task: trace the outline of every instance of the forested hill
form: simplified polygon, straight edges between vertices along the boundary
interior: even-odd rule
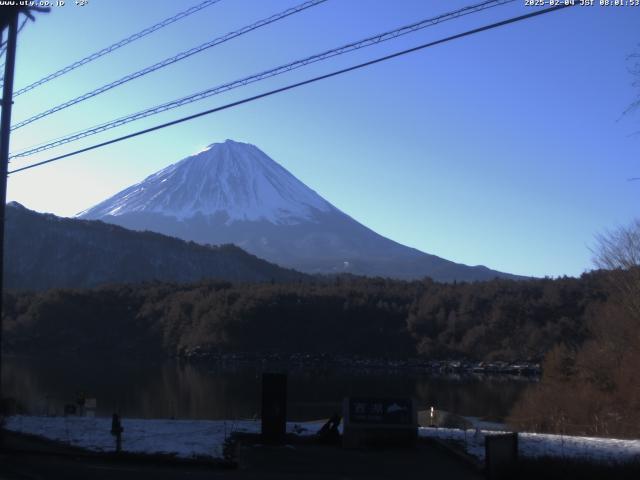
[[[361,278],[336,278],[333,282],[277,284],[235,284],[209,281],[191,285],[145,284],[134,286],[111,286],[88,290],[55,290],[39,293],[15,293],[7,296],[5,302],[5,346],[8,353],[49,355],[70,352],[83,356],[102,352],[107,355],[132,357],[138,355],[176,356],[196,349],[214,354],[234,352],[272,353],[316,353],[358,355],[373,357],[402,358],[421,356],[439,359],[450,358],[484,360],[539,360],[557,343],[580,345],[586,335],[588,314],[609,296],[603,272],[596,272],[579,278],[543,279],[523,281],[501,280],[474,283],[442,284],[428,280],[411,282]]]
[[[49,214],[42,214],[29,210],[17,203],[10,203],[6,211],[5,276],[6,288],[40,290],[56,287],[86,288],[109,283],[131,283],[154,280],[176,282],[192,282],[204,279],[220,279],[245,282],[282,281],[293,282],[309,277],[290,269],[285,269],[258,258],[233,245],[205,246],[150,232],[135,232],[103,222],[62,218]]]

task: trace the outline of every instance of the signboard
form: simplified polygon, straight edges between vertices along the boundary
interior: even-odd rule
[[[343,446],[347,448],[378,447],[396,446],[413,447],[417,440],[417,415],[414,401],[409,398],[352,397],[344,399],[343,408],[344,415]]]
[[[405,398],[349,398],[348,403],[349,412],[348,416],[350,423],[356,424],[389,425],[412,425],[414,422],[413,407],[411,399]]]
[[[84,415],[85,417],[94,418],[96,413],[97,403],[97,402],[96,398],[88,398],[85,400],[84,411]]]

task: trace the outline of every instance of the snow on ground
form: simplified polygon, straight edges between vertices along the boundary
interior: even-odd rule
[[[545,456],[561,458],[582,459],[588,459],[592,461],[613,462],[640,461],[640,440],[624,440],[605,438],[528,433],[519,433],[519,455],[532,458]],[[466,452],[480,460],[484,461],[484,439],[486,435],[501,433],[496,431],[473,429],[467,430],[421,427],[418,432],[421,437],[460,442],[464,447]]]
[[[172,454],[182,458],[189,458],[203,456],[214,458],[222,458],[224,441],[233,432],[260,433],[260,420],[222,421],[190,420],[136,419],[122,419],[122,450],[131,453],[160,454]],[[47,439],[56,441],[98,452],[113,452],[115,448],[115,438],[110,434],[111,426],[111,418],[104,417],[90,418],[70,416],[66,417],[20,416],[7,417],[5,428],[12,431],[40,436]],[[287,427],[288,431],[304,435],[315,434],[322,424],[317,422],[309,423],[289,423]]]
[[[486,430],[493,431],[505,431],[507,427],[505,423],[501,422],[494,422],[485,420],[479,417],[467,416],[462,417],[468,420],[471,424],[471,428],[476,429]]]
[[[141,419],[123,419],[122,449],[127,452],[153,454],[171,454],[183,458],[199,457],[222,458],[224,441],[233,432],[260,433],[260,420],[242,420],[232,421]],[[525,457],[551,456],[552,457],[622,462],[640,459],[640,440],[623,440],[603,438],[566,436],[547,434],[519,433],[519,454]],[[70,416],[66,417],[18,416],[7,417],[5,428],[12,431],[40,436],[52,440],[98,452],[112,452],[115,448],[114,437],[110,434],[111,418],[104,417],[92,418]],[[419,437],[459,442],[469,454],[484,461],[484,439],[486,435],[500,433],[496,431],[476,429],[467,430],[443,428],[419,427]],[[312,435],[318,432],[324,421],[299,423],[287,423],[287,431],[301,435]]]

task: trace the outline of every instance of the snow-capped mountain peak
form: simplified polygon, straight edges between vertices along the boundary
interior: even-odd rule
[[[228,140],[222,143],[216,143],[154,174],[78,215],[84,219],[97,219],[133,230],[152,231],[194,242],[213,245],[231,243],[263,259],[308,273],[348,273],[413,279],[428,276],[438,280],[482,280],[505,275],[481,266],[471,267],[455,263],[400,244],[378,234],[336,208],[253,145]]]
[[[100,218],[106,216],[119,216],[131,213],[157,213],[182,220],[200,215],[209,216],[223,215],[227,218],[227,222],[265,220],[275,224],[293,224],[312,219],[315,211],[328,212],[336,209],[254,145],[228,140],[212,144],[199,152],[165,168],[93,207],[77,215],[86,218]]]

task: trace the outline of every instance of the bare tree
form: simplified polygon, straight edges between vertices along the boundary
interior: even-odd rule
[[[596,235],[596,246],[592,248],[593,262],[598,268],[609,270],[611,274],[611,279],[616,290],[622,295],[621,299],[634,318],[640,321],[640,218],[637,218],[627,226],[622,226],[615,230],[606,232]]]
[[[638,90],[638,94],[636,98],[627,108],[624,112],[624,114],[630,113],[640,108],[640,50],[631,54],[627,57],[629,73],[635,77],[632,83],[634,89]]]
[[[640,49],[626,57],[629,64],[628,69],[630,74],[634,76],[634,79],[632,83],[633,88],[638,91],[636,98],[631,103],[623,113],[625,115],[640,109]],[[640,177],[634,177],[627,179],[630,181],[640,181]]]
[[[597,246],[592,250],[594,254],[593,263],[600,268],[610,270],[615,270],[619,269],[626,270],[636,267],[640,267],[640,218],[632,221],[629,226],[622,226],[615,230],[606,232],[596,235]]]

